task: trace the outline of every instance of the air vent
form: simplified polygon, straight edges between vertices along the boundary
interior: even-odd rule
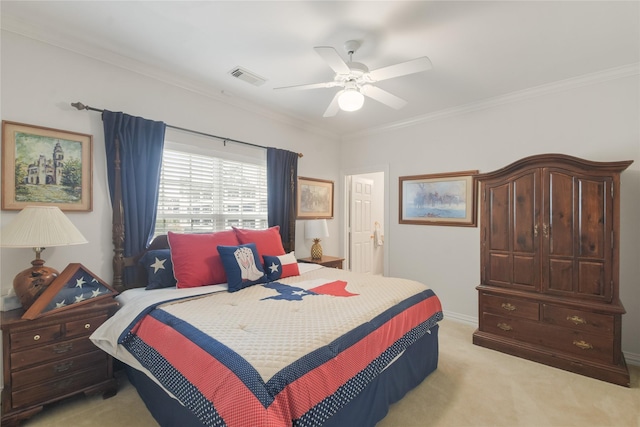
[[[241,67],[236,67],[228,73],[234,77],[249,83],[255,86],[260,86],[266,82],[267,80]]]

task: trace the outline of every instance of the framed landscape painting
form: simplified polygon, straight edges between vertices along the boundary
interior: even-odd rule
[[[476,226],[476,180],[477,170],[425,175],[399,177],[399,223],[404,224],[462,226]]]
[[[2,210],[20,210],[29,205],[56,206],[65,211],[92,211],[92,136],[84,134],[7,121],[2,121]]]
[[[297,188],[297,219],[329,219],[333,218],[333,197],[334,185],[333,181],[302,177],[298,177]]]

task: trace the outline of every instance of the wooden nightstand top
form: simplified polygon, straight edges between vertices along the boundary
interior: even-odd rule
[[[20,319],[24,313],[24,309],[20,308],[0,313],[0,324],[3,330],[7,326],[21,323],[25,325],[47,322],[59,322],[70,317],[90,316],[97,310],[109,309],[111,315],[119,308],[119,303],[112,298],[107,298],[96,301],[95,303],[82,305],[71,309],[42,316],[34,320]]]
[[[320,259],[312,259],[311,257],[303,258],[298,259],[299,262],[310,263],[318,264],[326,267],[343,269],[343,264],[344,258],[339,257],[327,256],[323,255]]]

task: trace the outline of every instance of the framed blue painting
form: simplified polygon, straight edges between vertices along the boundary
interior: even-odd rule
[[[476,227],[476,205],[477,183],[474,177],[478,174],[477,170],[425,175],[405,176],[399,178],[399,224],[461,226]]]

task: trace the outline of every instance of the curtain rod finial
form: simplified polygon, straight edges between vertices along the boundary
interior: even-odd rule
[[[71,103],[71,107],[72,106],[79,110],[84,110],[82,109],[88,110],[89,108],[89,107],[80,102],[74,102],[76,103]]]

